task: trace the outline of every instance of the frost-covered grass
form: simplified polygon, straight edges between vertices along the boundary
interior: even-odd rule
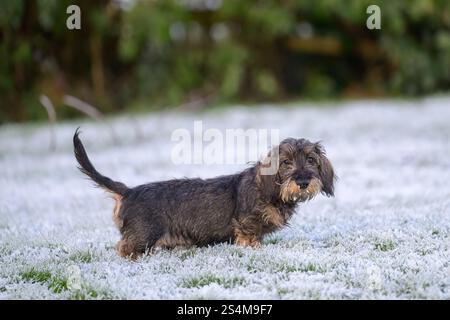
[[[216,299],[264,299],[427,298],[450,299],[450,98],[435,98],[414,102],[384,101],[362,101],[331,107],[279,107],[266,105],[250,109],[239,107],[203,114],[185,114],[165,113],[142,116],[132,121],[127,116],[110,120],[120,139],[120,145],[113,144],[105,126],[89,122],[68,122],[57,125],[58,147],[54,153],[48,150],[48,129],[43,125],[11,125],[0,127],[0,298],[39,299],[164,299],[169,298]],[[320,197],[301,205],[290,227],[268,237],[261,248],[256,250],[229,245],[162,251],[133,263],[117,257],[114,247],[119,235],[111,219],[113,203],[101,190],[95,188],[76,170],[71,141],[75,127],[82,125],[82,138],[94,163],[102,173],[131,185],[176,177],[207,177],[239,171],[244,166],[216,165],[172,165],[170,159],[172,130],[181,127],[192,129],[195,119],[202,119],[207,128],[280,128],[282,137],[291,136],[322,140],[339,176],[335,198]],[[144,138],[137,141],[135,120],[141,128]]]

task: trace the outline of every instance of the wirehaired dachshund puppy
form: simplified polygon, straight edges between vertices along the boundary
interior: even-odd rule
[[[225,242],[231,242],[238,245],[258,247],[264,236],[281,228],[287,224],[298,204],[311,199],[319,193],[333,197],[335,175],[331,163],[326,157],[324,149],[320,143],[313,143],[307,140],[290,138],[284,140],[267,154],[278,150],[277,164],[278,170],[272,174],[262,174],[265,162],[259,162],[239,173],[207,179],[178,179],[145,184],[130,188],[123,184],[100,174],[91,163],[81,142],[78,129],[73,138],[75,156],[80,166],[79,169],[101,187],[111,194],[116,202],[113,212],[113,219],[120,231],[122,237],[116,246],[119,256],[135,259],[147,252],[151,252],[158,248],[173,248],[177,246],[202,246]]]

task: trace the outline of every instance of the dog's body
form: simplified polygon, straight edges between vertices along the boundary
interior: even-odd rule
[[[77,130],[74,136],[75,157],[81,166],[81,171],[86,174],[101,187],[111,193],[116,201],[113,218],[122,235],[122,239],[117,244],[118,253],[122,256],[136,258],[149,249],[196,245],[201,246],[223,242],[233,242],[240,245],[258,246],[263,236],[285,226],[294,212],[298,202],[310,199],[321,191],[329,196],[333,195],[334,172],[320,144],[301,139],[286,139],[280,145],[280,167],[275,175],[261,175],[262,162],[240,173],[208,179],[179,179],[152,183],[130,188],[119,182],[114,181],[98,173],[91,163],[79,138]]]

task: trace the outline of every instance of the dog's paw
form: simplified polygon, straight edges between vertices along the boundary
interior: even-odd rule
[[[241,246],[257,248],[261,248],[261,244],[257,237],[251,236],[238,236],[235,241],[235,244]]]

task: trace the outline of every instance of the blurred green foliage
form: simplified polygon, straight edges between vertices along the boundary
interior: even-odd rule
[[[450,0],[359,0],[355,1],[313,0],[152,0],[145,1],[119,0],[16,0],[0,2],[0,122],[33,120],[47,117],[44,110],[38,103],[39,94],[47,94],[56,105],[59,118],[73,116],[75,111],[64,107],[63,95],[70,94],[97,106],[104,112],[136,108],[159,108],[178,105],[188,108],[200,108],[213,103],[276,101],[301,98],[368,97],[391,95],[417,95],[449,90],[450,84]],[[66,7],[72,4],[80,5],[82,15],[82,30],[66,29]],[[367,30],[366,25],[366,7],[375,3],[381,7],[381,30]]]

